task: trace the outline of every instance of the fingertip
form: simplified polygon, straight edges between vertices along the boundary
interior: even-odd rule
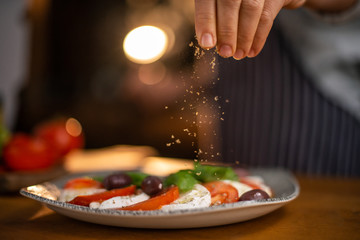
[[[256,56],[257,54],[255,50],[253,49],[251,49],[248,54],[247,57],[252,58]]]
[[[257,56],[261,53],[262,50],[264,45],[263,44],[260,46],[255,46],[253,45],[249,51],[247,55],[248,58],[253,58]]]
[[[202,34],[202,35],[200,39],[200,45],[202,48],[209,49],[214,47],[215,45],[215,41],[213,36],[209,33],[206,33]]]
[[[239,60],[243,59],[245,56],[243,55],[245,55],[243,50],[241,49],[237,49],[233,57],[234,59]]]
[[[233,51],[231,47],[231,46],[224,44],[226,45],[221,45],[218,52],[219,52],[220,56],[225,57],[223,58],[227,58],[233,56]]]

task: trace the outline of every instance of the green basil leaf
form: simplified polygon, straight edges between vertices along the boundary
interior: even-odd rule
[[[148,176],[150,175],[140,172],[133,171],[131,172],[124,172],[128,175],[129,175],[132,180],[132,184],[136,185],[137,187],[141,187],[142,181]]]
[[[220,180],[231,180],[238,181],[239,177],[238,176],[231,167],[205,165],[203,165],[199,163],[195,163],[194,170],[194,175],[198,181],[204,182],[208,182]]]
[[[169,186],[174,185],[178,186],[180,193],[182,193],[186,192],[190,190],[194,187],[195,183],[196,184],[200,182],[194,177],[194,172],[191,170],[181,170],[177,172],[169,175],[164,181],[163,183],[164,187],[168,187]]]

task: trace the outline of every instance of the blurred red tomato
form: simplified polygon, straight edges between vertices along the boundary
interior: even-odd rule
[[[73,149],[82,148],[84,144],[84,138],[81,127],[80,123],[76,120],[72,118],[66,120],[60,119],[62,120],[57,120],[46,122],[37,126],[35,130],[35,136],[39,137],[45,140],[52,148],[52,149],[58,153],[58,158],[62,157],[68,153]]]
[[[3,154],[4,160],[6,164],[10,169],[24,171],[42,169],[47,168],[53,165],[56,159],[56,156],[49,145],[42,139],[36,137],[32,137],[28,135],[19,133],[12,136],[5,146],[3,150]]]
[[[102,183],[93,179],[84,177],[80,177],[82,178],[77,178],[69,180],[66,184],[65,183],[64,189],[75,189],[92,188],[101,188],[103,187]]]

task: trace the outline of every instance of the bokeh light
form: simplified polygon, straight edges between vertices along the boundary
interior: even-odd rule
[[[79,136],[82,132],[82,127],[79,121],[73,118],[68,118],[65,125],[66,130],[70,135],[75,137]]]
[[[125,38],[123,44],[123,48],[126,55],[128,59],[136,63],[143,64],[148,64],[156,61],[162,57],[166,51],[168,43],[168,38],[165,32],[159,28],[154,26],[141,26],[130,31]]]
[[[148,85],[154,85],[159,83],[163,81],[166,75],[166,70],[167,72],[165,65],[159,61],[158,62],[150,64],[142,65],[139,67],[138,74],[139,79],[143,84]]]

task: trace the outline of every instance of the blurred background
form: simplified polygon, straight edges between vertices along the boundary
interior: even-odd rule
[[[102,1],[58,0],[2,0],[0,4],[1,8],[0,67],[0,87],[5,125],[14,132],[31,132],[36,125],[45,120],[58,117],[71,117],[76,119],[82,124],[86,148],[99,148],[119,144],[154,146],[161,156],[193,159],[198,156],[199,135],[204,136],[205,145],[212,149],[217,148],[207,143],[211,139],[205,132],[215,132],[213,128],[199,126],[210,126],[217,116],[211,109],[215,109],[216,98],[209,96],[214,79],[214,54],[201,52],[195,43],[193,21],[193,1],[159,0],[129,0],[125,1],[111,0]],[[144,40],[147,44],[145,49],[131,40],[131,36]],[[136,28],[140,30],[129,36],[129,45],[125,43],[126,35]],[[140,26],[152,26],[157,28],[139,28]]]

